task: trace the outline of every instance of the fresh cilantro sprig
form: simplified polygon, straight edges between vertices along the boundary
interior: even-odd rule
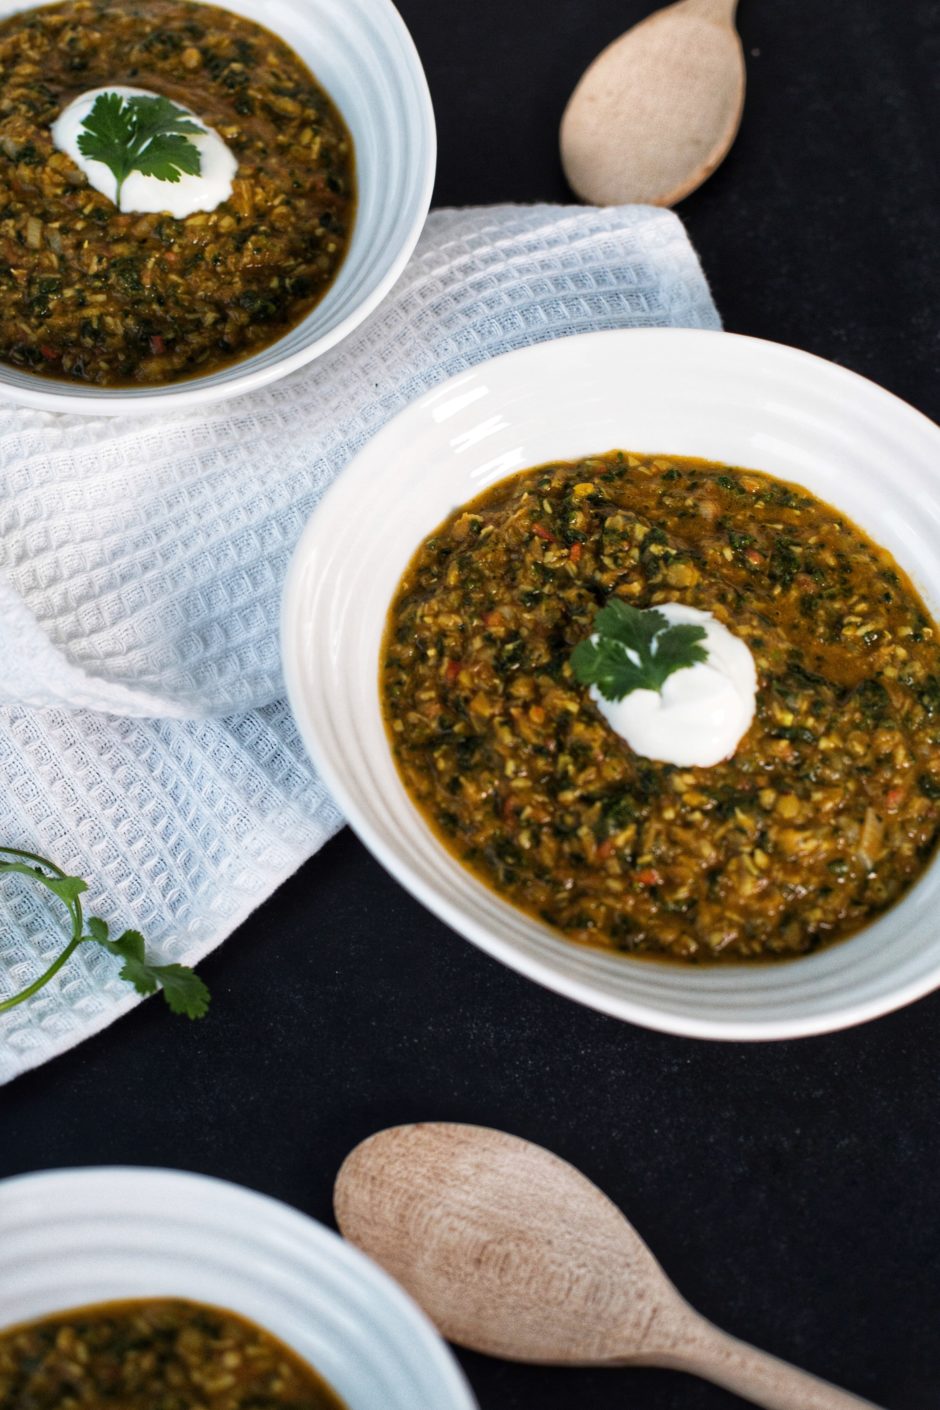
[[[114,174],[117,182],[115,203],[120,210],[123,185],[128,175],[135,170],[163,181],[178,183],[181,172],[198,175],[201,171],[201,154],[187,134],[199,134],[204,130],[188,117],[185,110],[164,97],[135,95],[128,97],[112,92],[99,94],[82,124],[84,130],[78,137],[78,148],[84,156],[103,162]]]
[[[596,615],[591,637],[579,643],[571,653],[570,662],[575,678],[582,684],[595,685],[604,698],[616,702],[639,688],[660,691],[666,679],[674,672],[707,660],[707,651],[699,644],[706,636],[705,628],[694,624],[669,624],[667,617],[656,609],[638,609],[615,596]]]
[[[85,880],[67,874],[46,858],[18,849],[0,846],[0,874],[20,874],[43,885],[65,905],[71,924],[71,935],[65,947],[47,969],[31,984],[16,994],[0,1001],[0,1012],[11,1009],[39,992],[65,964],[80,944],[88,942],[97,944],[124,961],[118,976],[131,984],[139,994],[148,995],[160,987],[168,1005],[173,1012],[193,1019],[203,1017],[207,1011],[210,997],[206,986],[191,968],[179,964],[155,965],[146,962],[144,938],[137,931],[129,930],[114,939],[110,938],[107,923],[98,917],[84,917],[79,897],[88,889]]]

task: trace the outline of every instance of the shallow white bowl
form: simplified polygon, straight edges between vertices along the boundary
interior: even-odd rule
[[[405,25],[389,0],[243,0],[218,0],[220,7],[242,15],[271,30],[293,47],[336,103],[354,138],[359,201],[351,244],[336,281],[303,322],[271,346],[220,371],[158,388],[98,388],[38,376],[0,363],[0,396],[46,410],[96,415],[162,413],[214,402],[253,390],[303,366],[345,337],[378,305],[397,280],[415,246],[429,208],[436,161],[436,138],[431,100],[419,57]],[[35,7],[21,0],[0,0],[0,18]]]
[[[940,984],[940,864],[937,860],[901,903],[852,939],[796,961],[746,967],[697,968],[643,961],[576,946],[510,905],[475,879],[435,839],[401,785],[385,735],[377,692],[380,645],[386,612],[402,571],[421,540],[456,506],[516,469],[616,448],[702,457],[760,469],[803,485],[847,513],[892,552],[916,582],[936,618],[940,597],[940,429],[890,394],[842,368],[782,346],[722,333],[658,329],[603,332],[542,344],[484,364],[416,401],[377,435],[345,470],[309,522],[292,561],[283,601],[282,650],[289,697],[302,736],[329,789],[359,835],[389,870],[435,913],[490,954],[555,990],[615,1016],[674,1033],[725,1039],[785,1038],[848,1026],[909,1002]]]
[[[230,1309],[268,1329],[314,1366],[353,1410],[475,1410],[476,1403],[454,1359],[426,1317],[383,1271],[329,1230],[283,1204],[231,1183],[171,1170],[107,1167],[46,1172],[0,1181],[0,1328],[90,1303],[144,1297],[178,1296]]]

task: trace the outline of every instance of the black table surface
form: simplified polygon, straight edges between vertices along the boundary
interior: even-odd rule
[[[689,1300],[724,1328],[894,1410],[934,1410],[940,1401],[940,994],[851,1032],[787,1043],[728,1046],[656,1035],[578,1007],[499,966],[423,911],[345,830],[299,872],[202,967],[215,996],[211,1017],[191,1026],[151,1000],[92,1040],[0,1092],[0,1175],[63,1165],[127,1163],[177,1166],[240,1181],[331,1223],[332,1177],[349,1147],[379,1127],[419,1119],[454,1119],[498,1126],[540,1142],[577,1164],[626,1210]],[[738,18],[747,57],[748,97],[740,138],[721,170],[678,209],[700,254],[727,328],[804,347],[877,380],[936,419],[940,414],[940,266],[939,259],[940,3],[930,0],[743,0]],[[437,205],[570,199],[557,160],[556,128],[567,94],[594,53],[653,7],[648,0],[400,0],[427,69],[440,129]],[[534,1369],[460,1354],[483,1410],[719,1410],[741,1404],[734,1396],[671,1371]]]

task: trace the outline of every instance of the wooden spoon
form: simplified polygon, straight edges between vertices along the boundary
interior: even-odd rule
[[[698,1374],[770,1410],[873,1410],[870,1404],[726,1335],[700,1317],[678,1294],[633,1228],[607,1196],[570,1165],[534,1144],[495,1130],[468,1125],[429,1123],[388,1128],[360,1144],[346,1159],[337,1178],[333,1202],[341,1231],[401,1282],[449,1340],[487,1354],[525,1362],[588,1365],[657,1365]]]
[[[741,44],[733,23],[737,0],[680,0],[633,27],[605,49],[587,69],[572,94],[562,118],[560,137],[562,163],[571,188],[585,201],[602,205],[636,202],[670,207],[696,188],[717,168],[732,144],[739,126],[744,102],[745,72]]]

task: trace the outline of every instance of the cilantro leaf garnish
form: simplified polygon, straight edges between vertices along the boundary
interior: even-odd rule
[[[135,95],[128,98],[113,92],[99,94],[82,124],[84,130],[78,137],[78,148],[84,156],[103,162],[117,178],[115,203],[120,210],[123,183],[133,170],[174,184],[180,180],[180,172],[199,175],[201,171],[201,154],[187,134],[200,134],[204,130],[188,117],[186,111],[164,97]]]
[[[666,616],[656,609],[638,609],[615,596],[596,615],[591,637],[579,643],[571,653],[570,662],[575,678],[583,685],[594,685],[605,699],[616,701],[638,689],[661,690],[666,679],[674,672],[707,660],[707,650],[699,644],[707,634],[702,626],[684,623],[670,625]]]
[[[122,958],[124,962],[119,977],[132,984],[139,994],[148,995],[160,988],[171,1011],[193,1019],[203,1017],[209,1006],[209,991],[201,979],[188,967],[175,963],[164,965],[152,965],[146,961],[144,938],[138,931],[127,930],[115,940],[92,935],[95,940],[111,953]]]
[[[147,995],[160,988],[171,1011],[193,1019],[205,1016],[209,1003],[209,991],[201,979],[188,967],[179,964],[153,965],[146,961],[144,940],[138,931],[128,930],[112,941],[106,922],[98,917],[84,918],[79,897],[88,889],[84,879],[69,876],[48,859],[22,850],[0,846],[0,854],[17,860],[0,860],[0,874],[19,873],[43,885],[66,906],[71,924],[71,935],[65,947],[39,978],[15,995],[0,1001],[0,1012],[10,1009],[39,992],[62,967],[81,943],[95,943],[124,961],[119,977],[132,984],[138,993]]]

